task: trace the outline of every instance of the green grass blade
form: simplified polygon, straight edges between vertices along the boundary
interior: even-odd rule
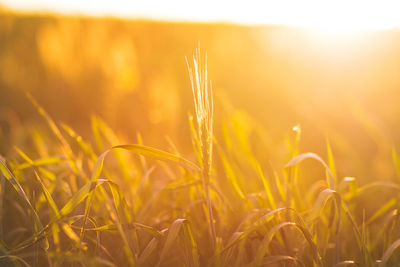
[[[195,240],[192,228],[189,222],[190,221],[187,221],[184,226],[184,232],[183,236],[186,250],[188,259],[188,266],[195,267],[200,267],[199,258],[197,244]]]
[[[258,163],[256,166],[256,169],[262,181],[267,198],[268,201],[272,209],[276,209],[277,207],[276,203],[271,191],[271,187],[266,177],[265,177],[261,167]]]
[[[2,255],[0,256],[0,260],[3,259],[9,259],[15,262],[19,262],[23,264],[24,266],[29,267],[30,267],[30,266],[25,260],[20,257],[13,255]],[[18,264],[17,266],[19,266]]]
[[[176,155],[157,149],[142,145],[135,144],[132,144],[128,145],[122,145],[114,146],[113,149],[118,148],[124,149],[135,153],[143,156],[150,157],[163,161],[170,162],[174,162],[190,170],[193,170],[200,171],[200,168],[194,163],[180,156]]]
[[[296,264],[296,266],[306,267],[305,266],[305,264],[300,260],[294,257],[293,257],[286,255],[275,255],[273,256],[268,256],[263,258],[261,264],[263,266],[271,266],[271,264],[274,265],[281,262],[292,262]]]
[[[60,216],[59,210],[54,200],[49,192],[43,183],[39,175],[35,169],[34,172],[36,179],[40,185],[42,189],[44,195],[50,207],[54,213],[57,218],[61,217]],[[33,161],[21,150],[17,147],[15,147],[16,150],[27,162],[29,164],[32,166],[34,166],[34,161]],[[49,161],[53,162],[53,160],[51,160]]]
[[[400,197],[396,197],[398,198],[392,198],[390,199],[384,204],[368,219],[366,223],[367,225],[370,224],[391,210],[391,209],[397,205],[400,199]]]
[[[10,170],[9,170],[3,157],[0,156],[0,171],[3,175],[11,184],[18,194],[23,198],[30,209],[31,209],[33,216],[34,221],[38,232],[42,231],[43,227],[43,226],[38,215],[36,211],[29,200],[25,192]],[[47,238],[45,238],[41,243],[41,247],[46,250],[47,250],[49,246]]]
[[[321,216],[321,213],[327,202],[332,196],[335,200],[335,204],[336,228],[334,235],[335,235],[335,263],[339,261],[340,245],[339,236],[341,220],[341,209],[342,205],[341,203],[342,201],[340,195],[335,191],[330,189],[326,189],[321,192],[320,193],[312,209],[310,216],[311,220],[313,220],[318,217]],[[329,222],[328,228],[330,228],[331,222],[333,222],[333,220]]]
[[[352,260],[344,260],[346,261],[342,261],[336,264],[335,267],[339,267],[354,266],[361,266],[358,263]]]
[[[156,266],[160,266],[163,262],[168,252],[172,249],[173,245],[177,238],[180,231],[184,224],[186,220],[184,219],[176,219],[171,225],[168,231],[168,232],[165,243],[162,249],[160,254],[160,258]]]
[[[133,264],[136,262],[136,258],[135,251],[138,252],[139,250],[139,243],[136,232],[135,227],[132,232],[128,236],[125,232],[125,229],[121,226],[126,225],[132,225],[133,218],[132,217],[131,212],[128,208],[125,200],[119,186],[114,183],[109,181],[107,183],[111,191],[113,201],[117,215],[118,220],[117,227],[124,242],[124,249],[130,263]],[[130,247],[133,246],[133,249]]]
[[[50,116],[37,102],[32,96],[31,94],[27,93],[26,94],[27,98],[30,100],[33,105],[37,110],[41,116],[45,119],[49,126],[51,130],[58,139],[63,147],[67,152],[69,154],[73,153],[72,152],[71,148],[68,142],[67,142],[59,129],[56,124]]]
[[[28,98],[39,113],[45,120],[47,123],[49,127],[60,143],[62,149],[64,153],[68,159],[68,161],[72,170],[75,174],[79,174],[80,172],[75,160],[73,159],[74,157],[73,152],[70,145],[64,137],[59,129],[57,125],[50,116],[37,102],[29,93],[26,93],[27,98]]]
[[[394,147],[393,146],[392,153],[392,159],[394,164],[397,177],[399,182],[400,182],[400,159]]]
[[[91,182],[95,182],[100,176],[103,168],[104,160],[108,153],[114,149],[124,149],[135,153],[139,155],[150,157],[160,160],[170,162],[174,162],[188,169],[195,170],[199,171],[200,169],[197,165],[181,157],[164,151],[141,145],[135,144],[128,145],[121,145],[115,146],[107,150],[100,155],[97,160],[92,173]],[[90,193],[85,209],[85,217],[81,233],[81,237],[83,237],[84,229],[91,202],[92,197]]]
[[[226,176],[229,181],[233,187],[235,191],[240,198],[241,199],[245,199],[245,196],[239,184],[238,184],[236,172],[233,169],[229,161],[223,151],[220,151],[220,156],[222,161]]]
[[[60,216],[63,217],[71,213],[85,198],[89,196],[89,193],[95,189],[98,185],[106,181],[107,180],[99,179],[95,182],[90,182],[86,184],[77,191],[63,207],[60,211]]]
[[[284,227],[294,225],[296,224],[293,222],[283,222],[276,225],[271,229],[268,231],[258,248],[256,253],[255,258],[252,264],[254,266],[260,266],[263,258],[266,253],[270,243],[272,240],[275,234]]]
[[[17,168],[20,169],[25,169],[33,166],[37,167],[49,165],[58,164],[64,161],[65,160],[61,157],[46,157],[48,158],[43,158],[36,160],[31,160],[30,163],[24,163],[17,165]],[[22,150],[18,149],[18,154],[20,150],[21,151]],[[25,157],[24,159],[26,160]]]
[[[328,165],[333,177],[335,180],[335,185],[337,185],[337,176],[335,162],[331,146],[329,140],[330,139],[326,139],[327,152],[328,158]]]
[[[362,263],[366,266],[370,266],[374,263],[372,263],[372,259],[370,256],[369,250],[368,249],[367,230],[365,220],[365,210],[363,210],[362,224],[361,229],[361,237],[362,237],[361,241],[362,245],[361,249],[363,261],[365,261]]]
[[[310,215],[311,220],[313,220],[321,215],[321,212],[327,202],[330,197],[334,197],[337,202],[337,206],[340,210],[341,204],[341,198],[339,194],[335,191],[330,189],[326,189],[321,192],[320,193],[316,201],[315,202]]]
[[[159,240],[155,238],[152,238],[151,240],[145,248],[138,259],[138,266],[150,266],[145,264],[150,257],[156,250],[159,244]]]
[[[335,179],[328,165],[323,161],[321,157],[320,157],[314,153],[303,153],[305,154],[301,154],[291,159],[285,166],[285,168],[291,167],[296,165],[300,163],[302,161],[309,158],[312,159],[314,159],[321,163],[325,168],[327,172],[327,182],[330,188],[334,190],[336,188],[335,184]]]
[[[0,156],[0,170],[3,175],[11,184],[14,188],[23,198],[30,207],[32,207],[32,206],[25,192],[10,170],[9,170],[7,166],[4,158]]]
[[[397,240],[391,244],[391,245],[384,253],[382,257],[382,261],[379,267],[386,267],[387,264],[391,256],[398,247],[400,247],[400,239]]]
[[[314,255],[314,259],[318,266],[322,267],[323,265],[322,261],[317,248],[315,244],[312,240],[312,237],[310,233],[302,226],[296,223],[292,222],[283,222],[276,225],[271,229],[268,231],[261,243],[256,253],[255,258],[252,265],[255,266],[260,266],[261,264],[267,249],[268,249],[269,245],[276,233],[280,230],[285,227],[291,226],[300,231],[310,245]]]
[[[96,146],[99,151],[104,151],[105,148],[102,137],[101,138],[100,127],[100,119],[96,116],[92,116],[91,119],[91,125],[92,131],[95,141]]]
[[[93,150],[90,144],[84,141],[81,136],[80,136],[71,128],[67,125],[63,123],[60,124],[60,125],[69,136],[75,140],[75,141],[86,155],[88,155],[92,160],[96,160],[96,155]]]
[[[222,266],[226,266],[228,262],[229,262],[233,255],[233,249],[235,244],[239,243],[240,240],[244,237],[243,232],[234,232],[231,236],[229,240],[227,245],[221,250],[218,252],[221,254],[225,252],[226,251],[222,261]]]
[[[70,225],[66,223],[62,223],[61,227],[64,232],[69,239],[73,241],[76,247],[80,248],[81,246],[81,242],[79,237],[73,230]]]
[[[6,254],[8,253],[9,249],[8,247],[2,239],[0,239],[0,251],[2,254]]]
[[[45,197],[48,203],[56,217],[57,218],[61,217],[60,216],[60,212],[54,200],[49,192],[45,186],[40,178],[40,177],[36,171],[35,169],[34,174],[35,172],[35,176],[41,187]]]

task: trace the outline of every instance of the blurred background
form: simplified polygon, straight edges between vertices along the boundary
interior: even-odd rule
[[[125,143],[135,143],[137,133],[141,133],[145,144],[162,148],[167,146],[166,136],[175,142],[181,154],[188,154],[191,150],[187,119],[189,112],[193,112],[193,101],[185,58],[192,55],[200,40],[202,52],[207,52],[210,79],[213,83],[215,95],[216,130],[218,135],[225,120],[238,118],[247,130],[245,134],[251,137],[255,128],[262,127],[267,149],[259,152],[265,161],[276,162],[278,169],[290,158],[284,152],[287,138],[293,135],[292,126],[300,124],[302,131],[301,152],[315,152],[326,158],[326,138],[330,139],[340,176],[355,176],[367,180],[395,178],[390,154],[394,146],[400,150],[400,31],[376,17],[355,18],[356,24],[347,23],[356,16],[351,12],[334,24],[325,21],[325,27],[303,27],[312,25],[319,26],[317,16],[313,21],[272,21],[274,25],[266,25],[270,21],[262,21],[263,12],[234,21],[235,13],[217,20],[213,17],[199,21],[186,21],[190,14],[171,21],[170,14],[162,14],[151,19],[140,13],[134,19],[124,13],[120,16],[97,11],[85,14],[79,9],[59,11],[40,7],[38,11],[28,5],[18,5],[19,1],[4,1],[0,12],[0,154],[7,156],[14,146],[29,138],[27,129],[46,125],[25,96],[27,91],[40,103],[56,122],[65,122],[87,139],[91,138],[90,117],[95,114],[104,119]],[[258,140],[254,137],[252,141],[257,148]]]

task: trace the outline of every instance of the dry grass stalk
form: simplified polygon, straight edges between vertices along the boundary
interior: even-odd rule
[[[190,66],[189,62],[186,58],[191,84],[194,100],[196,116],[198,127],[198,133],[201,149],[200,153],[201,153],[202,162],[201,163],[203,188],[204,188],[209,215],[210,230],[212,239],[213,246],[215,247],[216,243],[216,235],[213,217],[211,197],[210,198],[209,187],[211,172],[212,159],[213,137],[213,94],[211,81],[208,80],[207,61],[207,55],[205,56],[204,63],[204,67],[202,64],[200,49],[200,43],[193,57],[193,67]]]

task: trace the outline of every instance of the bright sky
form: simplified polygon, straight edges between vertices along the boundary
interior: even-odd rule
[[[99,16],[115,16],[133,18],[143,18],[192,21],[203,21],[210,22],[219,21],[240,23],[273,24],[304,26],[313,28],[337,30],[371,30],[395,28],[400,27],[400,0],[332,0],[326,1],[320,0],[196,0],[74,0],[0,0],[0,4],[10,8],[26,11],[55,12],[67,14],[79,14]]]

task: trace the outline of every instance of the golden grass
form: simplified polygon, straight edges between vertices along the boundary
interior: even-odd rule
[[[214,136],[213,127],[214,111],[213,94],[207,71],[207,59],[202,60],[199,47],[191,63],[187,60],[195,107],[196,127],[190,119],[191,134],[198,163],[194,163],[189,156],[180,156],[174,147],[173,153],[144,145],[142,136],[138,136],[137,144],[121,144],[113,130],[97,116],[92,118],[93,140],[85,140],[67,125],[55,123],[33,98],[28,96],[50,129],[32,130],[31,145],[15,148],[13,153],[6,158],[0,157],[1,188],[0,203],[0,264],[6,266],[244,266],[394,266],[400,261],[397,249],[400,245],[399,220],[400,187],[399,180],[386,183],[382,182],[360,185],[357,179],[348,177],[340,179],[337,174],[333,150],[327,140],[327,163],[320,155],[299,152],[300,127],[295,128],[295,137],[288,140],[289,148],[286,167],[274,170],[255,156],[254,148],[267,149],[264,143],[243,134],[251,123],[244,123],[245,118],[231,113],[223,119],[221,136]],[[301,164],[314,159],[313,168],[320,168],[326,175],[312,184],[307,184]],[[393,155],[394,169],[399,174],[400,160],[394,148]],[[47,131],[53,135],[44,142],[37,136],[46,136]]]
[[[195,112],[197,120],[197,133],[200,146],[201,167],[202,171],[202,181],[206,199],[209,217],[210,232],[212,240],[212,246],[216,248],[216,235],[214,223],[214,218],[212,208],[212,202],[209,190],[212,162],[213,140],[213,115],[214,109],[212,85],[208,80],[207,59],[206,55],[204,61],[204,67],[202,63],[200,48],[200,42],[193,58],[193,67],[191,67],[186,57],[186,59],[189,72],[195,108]]]

